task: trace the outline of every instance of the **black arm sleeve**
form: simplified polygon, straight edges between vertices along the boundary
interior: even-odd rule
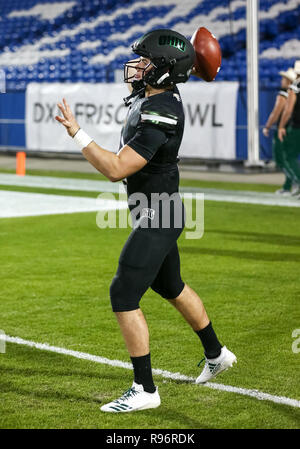
[[[128,141],[127,145],[129,146],[148,161],[150,161],[157,151],[163,144],[167,142],[168,138],[164,130],[154,126],[148,124],[140,123],[137,129],[136,133],[133,138]]]

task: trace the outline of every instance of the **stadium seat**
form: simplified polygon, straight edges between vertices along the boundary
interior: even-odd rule
[[[7,74],[7,86],[8,90],[25,89],[28,82],[39,81],[51,82],[59,80],[71,82],[82,81],[91,82],[114,81],[114,71],[122,68],[123,64],[133,55],[130,50],[130,45],[142,34],[155,28],[168,27],[176,29],[190,38],[197,26],[204,25],[214,32],[219,40],[223,54],[222,68],[216,80],[238,80],[245,83],[246,51],[246,8],[239,2],[233,2],[229,5],[228,0],[186,0],[183,5],[182,0],[146,0],[142,3],[137,0],[123,0],[121,4],[116,0],[78,0],[59,8],[58,0],[27,0],[13,1],[0,0],[1,17],[0,22],[0,66]],[[300,10],[297,0],[260,0],[260,74],[263,85],[272,85],[279,80],[278,72],[292,65],[297,57],[297,46],[294,42],[299,42]],[[53,3],[53,9],[43,8],[46,3]]]

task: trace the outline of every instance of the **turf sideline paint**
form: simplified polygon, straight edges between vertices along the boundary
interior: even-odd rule
[[[47,344],[34,342],[17,337],[13,337],[6,335],[0,335],[0,339],[5,339],[6,342],[27,346],[64,355],[68,355],[73,357],[111,366],[132,370],[132,364],[118,360],[113,360],[90,354],[53,346]],[[293,407],[300,408],[300,401],[298,400],[282,396],[276,396],[253,389],[248,389],[221,384],[208,382],[208,383],[201,385],[201,386],[216,390],[234,393],[254,398],[258,400],[265,400]],[[165,370],[157,369],[153,369],[152,371],[154,375],[158,375],[168,379],[179,380],[193,383],[197,379],[178,373],[173,373]]]

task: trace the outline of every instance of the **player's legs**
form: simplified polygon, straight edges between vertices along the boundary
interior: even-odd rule
[[[158,389],[154,384],[152,374],[149,344],[149,334],[147,324],[141,309],[131,310],[132,311],[115,312],[116,317],[118,322],[130,356],[133,365],[134,375],[134,380],[132,385],[122,396],[115,400],[102,406],[101,409],[104,412],[114,413],[135,411],[158,407],[161,403]]]
[[[151,287],[158,293],[165,298],[178,310],[200,339],[204,350],[206,363],[203,370],[196,380],[197,384],[206,382],[231,366],[236,360],[235,355],[219,342],[205,309],[203,303],[197,293],[182,281],[180,273],[180,260],[177,243],[166,257]]]
[[[147,355],[149,352],[149,336],[148,327],[145,318],[141,309],[137,309],[132,311],[124,312],[115,312],[116,317],[128,351],[131,357],[137,357]]]
[[[169,301],[181,314],[191,327],[196,332],[206,327],[209,323],[209,319],[202,301],[195,291],[190,288],[186,283],[183,289],[179,296]]]
[[[133,365],[134,373],[134,382],[139,385],[143,385],[143,390],[148,393],[155,393],[156,389],[154,384],[152,375],[150,351],[149,340],[149,333],[147,323],[141,309],[137,309],[126,312],[115,312],[116,317]]]
[[[137,227],[133,230],[122,251],[120,256],[118,269],[111,286],[110,292],[112,307],[115,313],[132,362],[134,373],[134,383],[129,393],[117,400],[125,408],[116,410],[116,401],[103,406],[101,410],[110,412],[117,411],[129,411],[157,407],[160,403],[158,392],[153,382],[150,355],[148,326],[142,312],[139,307],[139,301],[145,292],[154,280],[164,259],[183,229],[168,230],[164,229],[146,229]],[[137,395],[137,402],[134,402],[134,395]],[[127,409],[129,402],[133,408]]]
[[[179,297],[169,301],[181,314],[189,324],[199,337],[204,348],[205,354],[204,358],[199,364],[205,360],[205,364],[201,374],[196,378],[196,383],[204,383],[210,380],[233,365],[236,361],[236,356],[224,346],[222,346],[217,337],[210,321],[208,317],[204,306],[201,300],[195,291],[194,291],[186,284]]]
[[[139,307],[139,303],[141,298],[147,289],[152,279],[155,274],[151,274],[148,266],[143,266],[144,262],[139,259],[134,262],[134,258],[132,259],[128,258],[129,263],[140,265],[140,267],[124,264],[124,259],[126,262],[126,254],[127,250],[131,251],[135,241],[134,235],[126,244],[120,258],[118,269],[110,288],[110,292],[112,308],[115,314],[133,365],[134,371],[134,379],[137,384],[142,384],[144,389],[149,393],[156,390],[153,382],[150,359],[149,338],[148,326],[142,312]],[[136,240],[140,243],[138,236]],[[146,253],[148,248],[145,248]]]
[[[285,193],[290,191],[292,186],[293,176],[289,170],[285,165],[284,148],[285,147],[284,142],[281,142],[278,137],[276,132],[273,137],[272,148],[273,146],[273,157],[277,167],[282,170],[285,175],[285,180],[281,189],[275,192],[278,193]]]
[[[176,242],[173,247],[166,257],[151,287],[155,291],[170,302],[182,315],[199,337],[203,345],[206,356],[215,357],[219,355],[221,351],[221,346],[213,330],[204,306],[197,293],[182,281],[180,271],[180,258]]]
[[[173,246],[165,258],[151,286],[154,291],[166,299],[171,299],[175,298],[180,295],[184,288],[184,283],[181,278],[180,269],[180,260],[177,243],[176,241]]]
[[[299,164],[298,159],[300,152],[300,129],[292,128],[287,129],[287,135],[284,141],[284,145],[285,151],[284,155],[285,159],[285,165],[290,173],[291,171],[293,177],[293,181],[297,184],[300,192],[300,168]]]
[[[169,301],[180,313],[198,336],[200,339],[204,349],[206,358],[215,358],[220,355],[222,346],[215,333],[207,314],[203,303],[197,293],[186,284],[179,296]]]

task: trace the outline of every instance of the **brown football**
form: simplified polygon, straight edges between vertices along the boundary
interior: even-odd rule
[[[196,57],[195,60],[194,70],[193,70],[192,74],[201,78],[209,82],[214,80],[221,66],[221,60],[222,56],[221,49],[219,43],[213,34],[208,30],[204,27],[199,27],[194,33],[191,39],[191,42],[194,48]]]

